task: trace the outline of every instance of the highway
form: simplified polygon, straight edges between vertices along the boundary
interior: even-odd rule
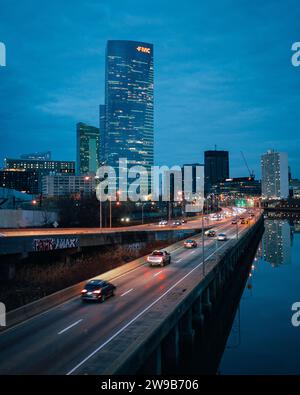
[[[156,303],[160,302],[167,293],[191,274],[196,275],[201,270],[202,260],[201,235],[193,238],[198,240],[198,248],[189,250],[181,247],[171,253],[172,263],[162,268],[158,267],[152,268],[145,264],[129,272],[120,275],[111,282],[117,287],[115,296],[106,300],[105,303],[82,303],[79,297],[66,302],[50,310],[0,334],[0,374],[83,374],[85,363],[94,355],[114,338],[122,335],[122,331],[126,328]],[[224,247],[228,241],[218,241],[212,238],[205,238],[205,259],[209,258]],[[227,219],[221,222],[214,222],[214,228],[220,233],[226,233],[229,238],[236,238],[236,226],[231,224],[231,219]],[[245,230],[248,225],[239,225],[239,232],[240,236]]]
[[[61,235],[70,234],[74,235],[95,234],[118,232],[139,231],[150,231],[163,230],[186,229],[196,229],[201,227],[201,218],[191,219],[187,222],[179,226],[171,226],[173,225],[161,226],[156,223],[149,223],[141,225],[131,225],[119,227],[107,228],[49,228],[39,228],[13,229],[0,229],[0,237],[9,237],[40,236]]]

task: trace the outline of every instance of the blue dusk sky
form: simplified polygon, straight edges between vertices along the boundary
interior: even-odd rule
[[[0,0],[0,41],[5,43],[7,51],[7,66],[0,69],[0,162],[5,157],[16,157],[27,152],[51,150],[53,159],[75,160],[75,137],[76,123],[82,121],[98,127],[98,105],[104,101],[104,66],[106,41],[110,39],[125,39],[154,43],[155,91],[155,163],[171,165],[203,161],[203,151],[214,148],[230,150],[230,176],[248,175],[240,151],[244,152],[250,166],[260,178],[260,155],[270,148],[288,153],[293,176],[300,177],[299,149],[300,145],[300,69],[291,65],[291,45],[300,39],[300,0],[189,0],[185,1],[169,0]]]

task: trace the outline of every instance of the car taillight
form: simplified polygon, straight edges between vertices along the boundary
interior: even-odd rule
[[[95,294],[100,294],[101,292],[101,290],[96,290],[92,292]]]
[[[80,292],[83,294],[87,292],[87,291],[88,290],[84,289]]]

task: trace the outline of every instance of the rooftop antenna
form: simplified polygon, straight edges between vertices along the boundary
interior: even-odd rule
[[[215,147],[214,145],[215,148],[215,152],[217,149],[217,145],[215,143]]]

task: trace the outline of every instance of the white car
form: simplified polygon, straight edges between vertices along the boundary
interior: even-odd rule
[[[161,220],[160,222],[159,220],[159,226],[166,226],[168,223],[169,222],[165,220]]]
[[[227,239],[227,238],[226,234],[222,233],[220,233],[219,235],[218,233],[217,240],[222,241],[226,241]]]

